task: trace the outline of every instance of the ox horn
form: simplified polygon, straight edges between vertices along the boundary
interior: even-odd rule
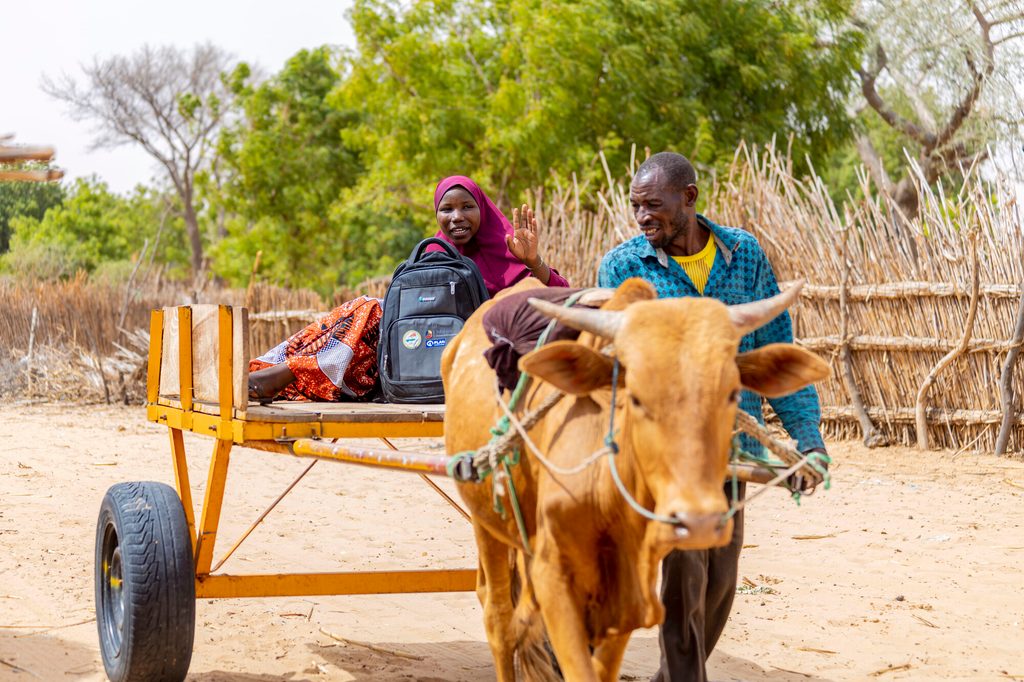
[[[729,312],[732,323],[742,336],[747,334],[765,325],[788,308],[795,301],[804,285],[804,280],[800,279],[784,291],[767,299],[741,304],[729,306]]]
[[[624,313],[620,311],[606,311],[581,307],[567,307],[536,298],[528,298],[529,303],[544,314],[557,320],[577,330],[589,332],[606,339],[614,339],[615,335],[621,326]]]

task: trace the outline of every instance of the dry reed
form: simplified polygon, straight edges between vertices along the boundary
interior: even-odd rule
[[[64,400],[140,402],[144,393],[144,375],[138,370],[144,364],[150,311],[155,308],[193,303],[243,304],[246,291],[208,287],[198,291],[161,280],[159,275],[127,287],[89,280],[85,275],[59,282],[22,282],[0,279],[0,395],[6,398]],[[253,288],[252,307],[255,312],[299,308],[322,309],[327,307],[316,293],[257,284]],[[305,321],[293,321],[289,324],[268,324],[256,321],[252,326],[253,343],[274,344],[304,325]]]
[[[706,214],[718,222],[744,228],[759,238],[781,281],[803,278],[810,282],[792,313],[797,340],[825,356],[837,371],[820,386],[824,432],[833,437],[856,437],[862,432],[840,369],[842,347],[849,348],[849,376],[855,381],[868,417],[889,442],[914,444],[914,398],[928,372],[963,336],[970,287],[965,228],[976,228],[982,286],[977,321],[967,351],[938,377],[928,396],[929,440],[942,447],[991,450],[1000,424],[999,378],[1009,349],[1024,278],[1024,232],[1009,189],[1000,178],[987,182],[972,168],[957,191],[920,186],[921,215],[906,221],[890,199],[873,191],[866,174],[860,176],[862,197],[837,207],[818,176],[797,177],[789,160],[772,148],[740,147],[730,170],[706,188]],[[0,281],[0,340],[8,357],[0,357],[0,393],[23,393],[34,377],[36,390],[57,391],[37,369],[56,366],[54,357],[79,357],[74,372],[108,375],[105,393],[127,371],[127,351],[113,345],[126,334],[115,327],[123,313],[125,331],[145,329],[149,308],[191,302],[243,303],[246,292],[230,290],[189,291],[157,281],[137,285],[131,292],[78,279],[58,284],[28,285]],[[605,166],[605,185],[594,187],[573,182],[533,196],[546,258],[575,286],[594,286],[600,257],[615,245],[637,234],[628,202],[628,178],[618,178]],[[330,306],[313,292],[289,291],[258,284],[251,291],[252,351],[262,353],[317,317]],[[382,297],[390,278],[382,277],[335,295],[330,305],[364,293]],[[1010,440],[1011,450],[1024,450],[1024,419],[1018,405]],[[30,336],[34,336],[35,372],[25,371]],[[1024,395],[1023,371],[1012,382],[1017,397]],[[109,358],[105,373],[88,366]],[[32,309],[38,314],[34,334],[31,329]]]
[[[946,373],[940,374],[929,395],[930,439],[941,447],[992,450],[998,429],[1000,405],[998,381],[1012,336],[1024,270],[1024,233],[1009,188],[1000,177],[987,182],[972,168],[956,193],[920,185],[921,214],[913,220],[904,220],[893,202],[873,191],[865,174],[861,175],[863,199],[836,206],[820,177],[797,177],[789,160],[770,146],[765,149],[740,146],[731,169],[706,189],[706,214],[715,221],[752,231],[764,248],[780,280],[806,279],[810,283],[793,315],[796,337],[832,362],[834,377],[819,385],[826,433],[834,437],[856,437],[861,431],[838,365],[843,317],[839,299],[844,269],[841,247],[843,231],[848,231],[849,299],[846,312],[853,376],[876,427],[892,442],[914,444],[913,401],[927,373],[961,338],[968,310],[971,273],[964,231],[971,224],[978,229],[982,296],[969,352],[956,359]],[[629,211],[627,184],[609,175],[606,187],[591,194],[573,184],[547,197],[540,212],[545,244],[553,244],[550,261],[577,286],[594,286],[600,255],[619,242],[638,234]],[[1010,449],[1024,450],[1024,419],[1017,418]],[[1013,385],[1016,396],[1024,396],[1024,372],[1018,371]],[[580,197],[597,204],[595,211],[584,207]]]

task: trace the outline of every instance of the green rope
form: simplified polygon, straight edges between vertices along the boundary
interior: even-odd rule
[[[817,452],[812,452],[807,454],[807,464],[813,468],[818,473],[822,475],[823,481],[823,486],[826,491],[830,489],[831,485],[831,477],[827,467],[832,463],[832,458],[825,453]]]
[[[734,463],[743,461],[752,462],[776,472],[788,468],[785,462],[770,460],[764,455],[756,455],[740,447],[740,433],[734,436],[730,461]],[[806,464],[822,476],[823,486],[825,490],[831,489],[831,477],[827,465],[832,463],[831,457],[825,453],[811,452],[804,455],[807,459]],[[723,518],[723,522],[730,518],[736,513],[735,504],[738,500],[738,485],[733,471],[732,501],[733,505]],[[799,507],[803,495],[802,491],[790,489],[792,499]]]
[[[676,520],[658,515],[644,508],[629,494],[618,475],[615,459],[619,449],[615,439],[615,406],[619,369],[619,364],[617,359],[614,364],[611,390],[612,394],[608,430],[604,442],[607,449],[611,474],[620,492],[633,509],[648,519],[673,524]],[[521,455],[519,448],[511,448],[512,457],[505,453],[497,460],[503,468],[515,521],[527,556],[532,555],[526,528],[510,468],[520,463]],[[788,468],[784,462],[771,460],[763,455],[756,455],[743,449],[740,444],[740,436],[737,432],[732,441],[730,462],[749,461],[777,472]],[[831,479],[827,466],[833,460],[825,453],[813,452],[806,454],[806,465],[821,475],[825,490],[830,489]],[[491,438],[487,446],[493,446],[501,439],[506,437],[511,426],[510,418],[506,413],[489,430]],[[509,411],[514,411],[531,381],[531,376],[522,372],[508,402]],[[739,482],[735,469],[731,475],[731,490],[732,504],[721,520],[723,524],[739,512]],[[478,452],[470,450],[457,453],[449,458],[446,467],[447,474],[452,478],[458,464],[467,458],[472,464]],[[507,518],[504,505],[501,500],[502,494],[495,481],[493,493],[493,509],[503,519]],[[535,348],[539,348],[545,344],[558,320],[551,320],[538,338]],[[483,481],[493,472],[490,466],[476,467],[477,480]],[[565,302],[566,307],[574,305],[583,292],[580,291]],[[793,499],[799,506],[802,495],[801,490],[791,490]]]
[[[531,381],[531,377],[523,371],[520,376],[508,402],[509,411],[514,411]],[[511,423],[507,415],[503,415],[490,429],[491,438],[488,445],[493,445],[500,439],[507,435],[511,427]],[[461,451],[450,456],[446,466],[446,472],[449,477],[454,477],[454,472],[460,461],[467,458],[471,461],[476,456],[477,450]],[[552,318],[536,341],[535,348],[539,348],[546,344],[549,337],[558,321]],[[519,448],[514,448],[512,452],[512,457],[504,456],[501,462],[514,466],[520,463],[521,455]],[[564,307],[570,307],[576,304],[579,299],[588,290],[582,290],[570,296],[564,303]],[[492,473],[489,467],[485,468],[481,467],[477,469],[478,480],[483,481]],[[501,503],[496,498],[495,503],[496,512]],[[504,519],[503,510],[501,514]]]
[[[525,553],[528,557],[532,557],[532,552],[525,523],[519,502],[517,493],[507,459],[502,462],[506,477],[506,479],[512,508],[515,519],[523,544]],[[502,514],[503,519],[505,514]]]
[[[446,464],[446,475],[450,478],[456,478],[456,469],[462,460],[467,459],[468,458],[472,464],[473,451],[464,451],[451,456],[450,456]]]

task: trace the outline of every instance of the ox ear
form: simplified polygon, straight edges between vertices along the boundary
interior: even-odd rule
[[[743,386],[761,395],[771,398],[783,396],[794,392],[805,386],[828,377],[831,371],[827,363],[815,354],[792,344],[777,343],[767,345],[753,351],[739,354],[736,359]]]
[[[613,359],[597,351],[573,341],[562,340],[550,343],[522,357],[519,362],[520,370],[550,383],[563,392],[574,395],[585,395],[599,388],[611,385]]]

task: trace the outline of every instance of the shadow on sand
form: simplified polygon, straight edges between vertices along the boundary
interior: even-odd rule
[[[78,643],[69,641],[45,632],[12,629],[0,631],[0,680],[73,680],[84,677],[106,679],[98,651]],[[80,627],[92,627],[94,632],[96,625],[92,624],[80,624]]]
[[[386,682],[416,680],[420,682],[488,682],[495,679],[490,651],[486,643],[478,641],[451,641],[423,643],[340,642],[326,647],[310,643],[308,647],[312,656],[324,660],[326,671],[308,670],[285,677],[215,671],[190,675],[188,679],[195,682],[270,682],[274,680],[288,680],[292,682],[353,678],[358,681],[380,680]],[[710,667],[710,679],[716,682],[831,682],[828,678],[794,669],[785,669],[781,666],[763,665],[719,651],[713,657]],[[633,664],[625,666],[621,680],[646,682],[657,666],[657,642],[641,640],[635,643],[640,650],[632,652]],[[637,658],[650,659],[650,665],[637,665]]]
[[[820,676],[799,670],[799,666],[795,664],[789,670],[786,666],[760,665],[753,661],[718,651],[713,654],[709,668],[709,678],[714,682],[730,682],[734,681],[755,682],[831,682],[830,678]]]

